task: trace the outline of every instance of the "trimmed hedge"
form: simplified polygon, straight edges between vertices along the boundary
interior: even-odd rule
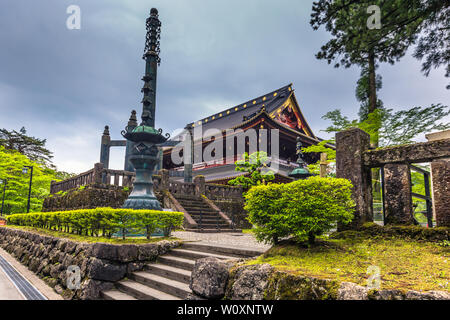
[[[99,236],[102,235],[108,237],[120,231],[124,238],[127,231],[144,231],[148,239],[156,229],[162,229],[165,236],[169,236],[172,230],[183,225],[184,217],[183,213],[175,212],[148,210],[116,209],[110,208],[97,208],[95,209],[86,209],[69,211],[20,214],[14,214],[7,217],[8,224],[23,226],[27,226],[74,233],[81,235]]]
[[[316,237],[332,229],[338,223],[348,223],[353,219],[354,203],[351,198],[351,191],[352,185],[349,180],[330,178],[310,177],[309,179],[301,180],[286,184],[271,184],[252,187],[245,196],[246,202],[245,208],[249,213],[249,220],[255,227],[254,232],[258,240],[276,244],[281,238],[292,237],[299,243],[307,241],[312,244]]]

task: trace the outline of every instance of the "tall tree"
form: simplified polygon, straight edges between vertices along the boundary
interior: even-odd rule
[[[21,173],[24,166],[33,166],[33,178],[32,183],[30,208],[32,212],[41,210],[43,201],[49,194],[51,181],[56,179],[52,172],[43,165],[30,160],[28,157],[14,150],[8,150],[0,145],[0,179],[7,180],[7,185],[5,195],[5,202],[4,213],[10,214],[13,213],[22,213],[26,212],[27,206],[29,186],[30,175]],[[3,197],[3,187],[0,191],[0,196]]]
[[[23,127],[17,132],[16,130],[10,131],[6,129],[0,129],[0,145],[9,150],[15,150],[26,156],[31,160],[45,165],[50,168],[54,168],[50,160],[53,158],[52,152],[45,147],[46,139],[41,139],[27,135],[27,130]]]
[[[414,57],[418,59],[424,60],[422,70],[427,77],[430,73],[432,68],[437,68],[441,66],[446,66],[446,77],[450,77],[450,0],[428,0],[423,2],[421,10],[424,20],[422,32],[418,42],[418,45],[414,53]],[[450,90],[450,83],[446,88]]]
[[[335,67],[343,66],[347,68],[353,65],[368,68],[369,103],[369,113],[374,111],[377,107],[376,84],[376,63],[383,62],[394,63],[404,56],[409,46],[416,40],[418,31],[423,20],[418,13],[418,8],[421,1],[417,0],[400,1],[394,0],[320,0],[313,3],[311,19],[310,23],[315,30],[323,26],[331,33],[332,39],[322,47],[321,51],[317,54],[317,58],[327,60],[330,64],[336,60]],[[370,17],[379,13],[380,27],[370,25]],[[369,11],[374,5],[379,7],[380,11]]]

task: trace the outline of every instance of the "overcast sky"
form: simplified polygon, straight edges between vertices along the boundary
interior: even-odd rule
[[[54,152],[54,161],[59,169],[77,173],[89,170],[99,159],[100,138],[105,124],[110,126],[112,139],[121,139],[120,131],[124,129],[132,109],[140,110],[142,79],[145,64],[142,58],[145,40],[145,22],[151,7],[158,7],[162,23],[161,58],[158,80],[156,125],[168,132],[184,127],[188,123],[274,90],[292,82],[305,117],[317,136],[328,137],[322,131],[329,123],[320,117],[329,111],[339,107],[351,118],[357,118],[358,104],[354,95],[355,85],[359,75],[359,69],[335,69],[324,61],[316,60],[315,54],[330,36],[324,30],[313,31],[309,24],[312,4],[311,0],[163,0],[159,1],[71,0],[0,0],[0,128],[19,130],[24,125],[30,135],[47,139],[49,149]],[[379,94],[385,105],[396,110],[439,103],[450,104],[450,91],[445,89],[448,82],[442,69],[434,71],[428,79],[420,73],[421,64],[409,54],[395,65],[382,65],[379,71],[383,77],[383,88]],[[67,7],[73,4],[81,7],[81,30],[70,30],[66,28]],[[123,169],[123,149],[112,151],[111,168]]]

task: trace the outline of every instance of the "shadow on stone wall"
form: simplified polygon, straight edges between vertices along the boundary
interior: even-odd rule
[[[129,273],[142,270],[147,263],[155,261],[158,256],[166,253],[172,248],[179,246],[182,242],[176,241],[163,241],[146,244],[127,244],[121,245],[101,243],[82,243],[69,240],[42,235],[32,232],[4,227],[0,227],[0,246],[41,278],[58,293],[62,295],[66,300],[93,300],[100,299],[100,291],[108,290],[114,288],[114,283],[124,278]],[[79,289],[71,290],[67,288],[68,266],[77,266],[80,271],[81,281]]]

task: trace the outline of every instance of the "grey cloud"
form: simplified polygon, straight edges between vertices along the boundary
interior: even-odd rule
[[[100,135],[105,124],[110,124],[112,139],[118,139],[132,109],[140,110],[142,78],[144,70],[143,52],[145,36],[145,21],[151,7],[158,7],[162,24],[161,53],[162,63],[159,70],[157,104],[157,126],[169,132],[190,122],[293,82],[304,114],[317,135],[324,136],[320,131],[328,125],[320,116],[333,108],[342,108],[346,114],[356,117],[358,107],[354,95],[354,87],[359,75],[358,69],[335,69],[324,62],[316,60],[314,55],[328,38],[326,31],[313,31],[309,24],[312,1],[279,0],[214,1],[198,0],[120,1],[116,0],[42,0],[36,1],[14,0],[2,0],[0,4],[0,113],[0,127],[15,129],[25,125],[31,134],[47,138],[50,146],[55,153],[55,163],[63,170],[79,172],[91,167],[98,159]],[[382,66],[381,71],[384,78],[384,87],[380,95],[387,106],[395,108],[449,101],[449,91],[445,90],[446,80],[438,71],[427,79],[420,74],[420,63],[406,56],[402,62],[394,66]],[[65,27],[66,9],[71,4],[80,5],[82,13],[81,30],[69,30]],[[115,166],[120,166],[122,159],[115,159]],[[120,158],[120,150],[114,158]]]

